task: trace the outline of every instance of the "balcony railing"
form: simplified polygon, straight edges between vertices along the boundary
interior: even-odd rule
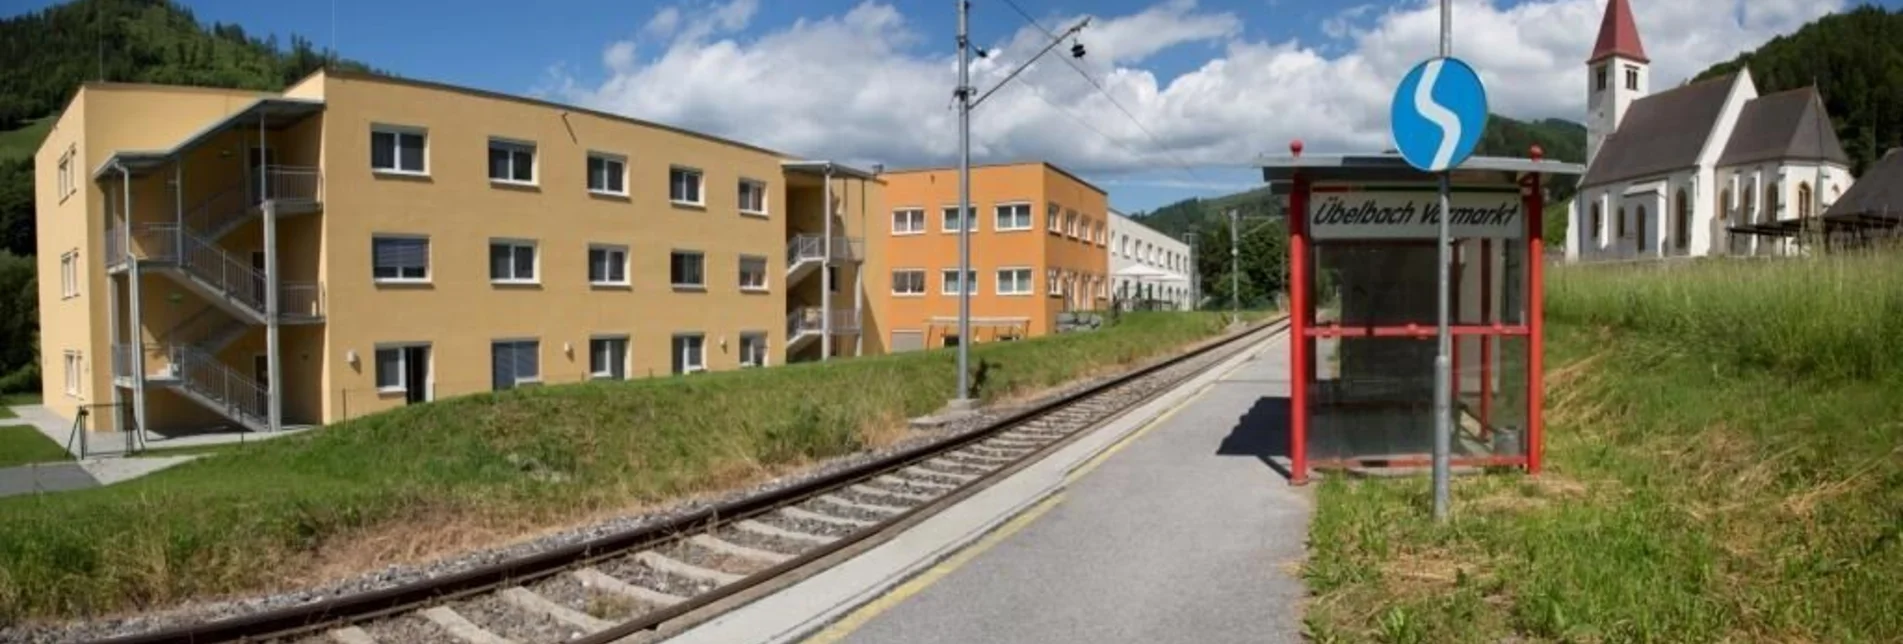
[[[265,278],[263,273],[219,246],[176,224],[160,223],[135,226],[133,237],[141,260],[173,263],[235,302],[251,309],[262,315],[265,311]],[[305,320],[321,318],[323,314],[321,284],[307,282],[280,282],[281,314],[284,319]]]
[[[255,195],[260,184],[259,172],[262,172],[263,198],[295,203],[315,203],[318,199],[321,187],[321,172],[315,167],[272,165],[259,170],[254,168],[250,177],[249,192]]]
[[[290,321],[314,321],[322,318],[324,310],[321,284],[314,282],[279,282],[279,311],[281,320]]]
[[[787,319],[788,329],[788,337],[795,337],[807,333],[824,333],[824,324],[827,314],[818,307],[799,307],[789,312]],[[858,311],[849,309],[836,309],[831,312],[832,320],[832,333],[836,335],[857,333],[859,329],[859,320]]]
[[[787,250],[788,265],[792,266],[804,261],[818,261],[826,256],[825,236],[817,234],[799,234],[789,240]],[[833,236],[832,255],[834,260],[854,261],[863,256],[863,240],[858,237]]]

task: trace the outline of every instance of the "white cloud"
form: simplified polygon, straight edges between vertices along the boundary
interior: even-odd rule
[[[1095,16],[1081,37],[1090,54],[1077,64],[1110,94],[1113,103],[1069,66],[1063,45],[988,99],[973,115],[974,159],[1048,159],[1083,172],[1122,172],[1142,168],[1241,164],[1301,137],[1312,151],[1380,149],[1387,146],[1386,111],[1393,85],[1412,64],[1437,52],[1439,19],[1435,0],[1410,0],[1384,8],[1352,7],[1331,18],[1323,31],[1335,41],[1326,52],[1309,42],[1250,39],[1236,13],[1201,8],[1192,0],[1167,0],[1133,15]],[[744,34],[758,10],[755,0],[734,0],[721,4],[662,8],[649,19],[643,34],[668,44],[639,59],[631,42],[605,46],[606,79],[583,86],[561,65],[552,74],[549,93],[586,105],[727,136],[800,155],[893,166],[948,163],[956,152],[956,114],[950,103],[957,65],[945,34],[923,33],[889,2],[865,0],[842,14],[810,17]],[[1453,51],[1482,70],[1494,111],[1519,118],[1583,118],[1586,85],[1583,65],[1595,38],[1605,0],[1534,0],[1507,7],[1497,0],[1455,0]],[[1842,6],[1844,0],[1707,0],[1636,2],[1635,13],[1653,69],[1654,91],[1668,89],[1694,73]],[[1046,42],[1042,31],[1026,26],[995,41],[973,38],[993,54],[973,64],[973,85],[987,89]],[[1163,80],[1144,66],[1165,49],[1207,50],[1207,62]],[[1035,16],[1053,30],[1072,24],[1081,16]],[[1194,183],[1208,178],[1184,171],[1179,177]],[[1119,104],[1144,125],[1141,129],[1118,109]]]

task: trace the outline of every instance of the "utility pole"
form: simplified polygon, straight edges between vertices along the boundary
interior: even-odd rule
[[[959,138],[960,142],[959,183],[960,198],[958,215],[960,226],[958,242],[959,264],[958,281],[959,287],[957,369],[957,393],[950,405],[959,412],[969,410],[975,405],[970,396],[968,366],[969,346],[972,340],[970,333],[970,295],[972,288],[970,276],[970,204],[969,185],[971,88],[969,82],[968,0],[956,0],[958,8],[958,31],[957,42],[959,66],[956,99],[959,105]]]
[[[1201,302],[1200,291],[1199,258],[1199,234],[1193,230],[1186,235],[1189,247],[1190,299],[1189,310],[1198,310]]]
[[[1239,303],[1240,299],[1239,282],[1239,213],[1237,209],[1232,208],[1228,210],[1230,226],[1232,268],[1231,273],[1232,279],[1231,300],[1232,324],[1239,322]]]
[[[1452,257],[1449,210],[1449,171],[1441,171],[1439,176],[1438,259],[1437,355],[1435,362],[1436,381],[1434,447],[1432,460],[1433,478],[1433,516],[1438,521],[1446,521],[1450,499],[1449,466],[1451,447],[1451,336],[1449,327],[1450,299],[1450,264]],[[1451,19],[1449,0],[1440,0],[1440,57],[1450,57]],[[1539,302],[1529,302],[1528,306],[1540,306]],[[1541,258],[1528,258],[1528,261],[1541,261]]]

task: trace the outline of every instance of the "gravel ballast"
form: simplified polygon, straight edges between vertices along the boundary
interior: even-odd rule
[[[552,642],[566,640],[585,633],[576,628],[554,619],[514,606],[496,595],[487,595],[452,604],[453,609],[466,619],[490,632],[518,642]]]
[[[666,523],[711,506],[782,489],[931,443],[962,437],[1029,407],[1091,387],[1114,376],[1104,376],[1061,386],[1034,400],[994,407],[928,431],[915,431],[905,439],[884,448],[833,458],[800,472],[659,509],[621,516],[497,547],[459,553],[426,562],[391,566],[301,590],[258,595],[239,599],[196,602],[129,616],[115,616],[62,624],[21,624],[0,628],[0,641],[31,644],[94,640],[218,620],[306,604],[335,597],[387,589],[597,539],[607,535]],[[699,581],[678,579],[630,560],[619,559],[601,564],[602,571],[627,581],[679,596],[688,596],[707,589]],[[408,616],[369,623],[363,627],[380,641],[415,642],[457,641],[437,626],[419,617]],[[773,513],[755,519],[766,524],[812,534],[838,536],[852,532],[855,528],[819,522],[797,520]],[[809,511],[876,522],[889,517],[811,500],[800,504]],[[1168,385],[1159,378],[1155,383],[1132,388],[1131,399]],[[989,473],[993,468],[953,467],[947,469],[956,474],[979,475]],[[927,474],[922,478],[947,485],[962,485],[964,480]],[[894,477],[921,478],[916,470],[894,473]],[[1071,423],[1052,423],[1047,418],[1035,424],[1075,426]],[[1163,370],[1179,372],[1193,368],[1185,365]],[[390,628],[401,632],[378,633]]]

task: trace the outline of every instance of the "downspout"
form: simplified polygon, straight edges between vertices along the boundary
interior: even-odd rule
[[[859,229],[861,236],[861,245],[853,257],[854,275],[854,309],[855,317],[854,324],[855,332],[854,357],[863,356],[864,336],[864,321],[865,314],[863,282],[864,256],[864,246],[866,242],[866,230],[865,185],[866,179],[860,178],[861,195],[857,203],[861,211],[861,225]]]
[[[823,207],[822,214],[824,222],[823,258],[821,280],[821,306],[822,314],[821,361],[828,361],[831,356],[832,333],[831,286],[833,259],[832,211],[833,201],[831,192],[833,171],[832,163],[828,162],[823,172]]]

